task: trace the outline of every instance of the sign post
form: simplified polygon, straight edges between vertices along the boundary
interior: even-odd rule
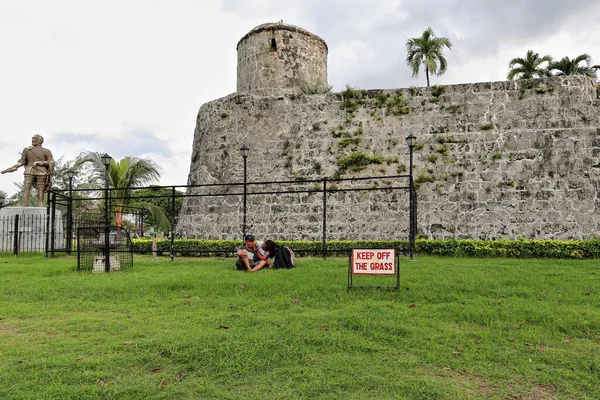
[[[358,288],[373,288],[398,289],[400,280],[399,261],[399,256],[397,258],[396,249],[352,249],[349,261],[348,284],[348,289],[355,287]],[[353,286],[353,275],[396,276],[396,286]]]

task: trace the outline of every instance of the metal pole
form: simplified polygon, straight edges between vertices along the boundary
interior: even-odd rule
[[[104,202],[104,219],[105,223],[104,236],[104,251],[105,271],[106,273],[110,272],[110,262],[109,258],[110,254],[109,249],[109,235],[110,229],[109,225],[108,208],[109,207],[108,202],[108,171],[109,165],[105,165],[105,179]]]
[[[46,227],[45,234],[46,232],[45,239],[45,257],[47,260],[50,248],[50,196],[50,192],[45,193],[47,197],[46,214]]]
[[[13,240],[13,255],[16,256],[18,255],[19,245],[19,214],[16,214],[15,216],[13,233],[14,231]],[[46,259],[47,257],[47,251],[46,253]]]
[[[322,256],[325,260],[326,256],[326,241],[327,221],[326,223],[327,217],[327,178],[323,178],[323,216],[322,245]]]
[[[73,177],[69,177],[69,198],[68,207],[67,230],[67,255],[70,256],[72,247],[72,234],[73,212],[72,189]]]
[[[246,224],[247,208],[247,156],[243,156],[243,180],[244,178],[243,192],[243,236],[242,240],[244,240],[246,235],[247,223]]]
[[[413,146],[409,146],[409,207],[409,244],[410,260],[414,260],[415,256],[415,222],[414,224],[415,216],[415,210],[414,206],[415,196],[414,188],[413,171]]]
[[[175,199],[176,191],[175,186],[172,187],[171,204],[171,220],[170,241],[170,257],[172,262],[174,258],[174,238],[175,216],[175,208],[176,210]]]
[[[56,193],[52,193],[51,219],[49,220],[51,221],[50,226],[50,254],[52,258],[54,258],[55,248],[56,247],[55,242],[56,228],[55,230],[56,222]]]

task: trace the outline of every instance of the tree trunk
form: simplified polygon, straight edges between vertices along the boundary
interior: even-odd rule
[[[426,73],[427,87],[431,87],[430,86],[429,71],[427,66],[425,71]]]

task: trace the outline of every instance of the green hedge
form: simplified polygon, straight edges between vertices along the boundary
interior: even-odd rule
[[[540,258],[570,258],[574,259],[589,258],[600,258],[600,239],[588,240],[571,240],[567,241],[551,240],[470,240],[466,239],[462,240],[450,239],[445,240],[417,239],[415,245],[417,254],[448,256],[481,257]],[[174,245],[175,255],[235,255],[234,248],[240,245],[241,241],[229,240],[176,239]],[[407,240],[353,241],[345,241],[333,240],[327,242],[327,251],[331,254],[345,254],[350,248],[396,248],[405,253],[409,252]],[[289,246],[299,255],[322,255],[322,242],[310,241],[278,241],[278,243]],[[134,252],[147,253],[152,251],[152,239],[132,239]],[[158,249],[159,254],[170,254],[170,239],[157,239]]]

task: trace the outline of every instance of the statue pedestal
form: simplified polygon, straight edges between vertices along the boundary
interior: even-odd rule
[[[44,207],[5,207],[0,210],[0,252],[13,252],[16,238],[19,252],[37,252],[45,250],[46,243],[47,209]],[[56,248],[63,248],[65,239],[63,231],[62,216],[61,210],[56,210],[54,225],[54,242]]]

